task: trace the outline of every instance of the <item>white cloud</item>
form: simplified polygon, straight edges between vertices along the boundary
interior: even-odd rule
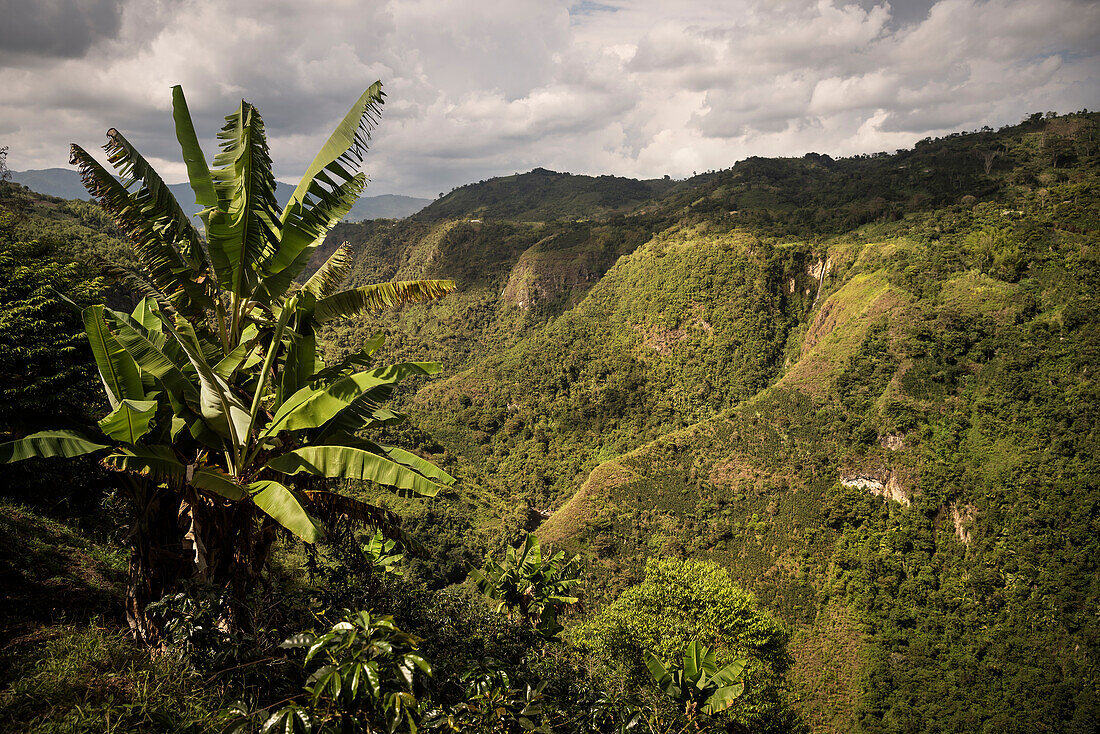
[[[167,3],[156,0],[48,0],[32,13],[28,3],[6,3],[7,26],[27,28],[24,37],[0,32],[0,145],[11,145],[9,164],[18,169],[64,165],[70,139],[92,148],[111,125],[120,128],[174,180],[183,177],[169,112],[171,84],[183,84],[209,155],[220,120],[244,95],[264,112],[279,176],[293,181],[355,96],[377,77],[384,80],[388,102],[366,167],[374,182],[370,191],[431,195],[469,181],[540,165],[559,170],[650,177],[724,167],[747,155],[799,155],[809,150],[838,154],[894,149],[929,135],[1018,121],[1028,111],[1094,108],[1100,99],[1100,7],[1084,0],[895,0],[784,0],[695,0],[671,4],[658,0],[583,2],[536,0],[391,0],[387,3],[240,0],[231,5],[203,0]],[[52,22],[69,43],[29,42]]]

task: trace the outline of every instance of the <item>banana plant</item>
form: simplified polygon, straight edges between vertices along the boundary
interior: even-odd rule
[[[561,550],[544,560],[538,538],[530,532],[521,546],[507,549],[503,563],[488,559],[482,569],[471,569],[470,576],[484,595],[497,602],[496,611],[507,615],[512,619],[526,623],[547,640],[554,638],[563,628],[558,621],[558,615],[569,606],[577,602],[579,598],[569,595],[570,589],[580,583],[580,563],[577,557],[570,559]]]
[[[89,432],[47,430],[0,446],[0,462],[100,453],[102,464],[121,473],[136,502],[129,611],[132,622],[177,579],[191,574],[231,584],[241,600],[265,564],[274,528],[281,526],[309,543],[323,536],[317,515],[338,513],[376,525],[384,512],[328,490],[329,479],[371,481],[403,494],[433,496],[455,479],[415,454],[365,438],[362,431],[398,422],[404,417],[382,406],[404,378],[437,375],[441,365],[419,361],[371,368],[371,355],[383,344],[380,334],[338,364],[325,365],[317,352],[316,331],[328,321],[440,297],[456,288],[452,281],[428,280],[385,283],[339,290],[352,265],[352,249],[343,244],[303,283],[297,282],[327,232],[347,214],[366,184],[365,175],[357,171],[384,101],[379,81],[359,97],[322,147],[284,207],[278,205],[263,121],[258,111],[243,100],[219,132],[220,149],[210,166],[198,142],[181,87],[172,88],[175,129],[197,205],[204,207],[194,225],[158,174],[117,129],[109,130],[104,148],[121,181],[75,143],[70,155],[89,191],[128,235],[141,269],[108,268],[143,296],[131,313],[96,305],[83,310],[84,325],[111,411]]]
[[[700,710],[706,714],[714,714],[728,709],[745,690],[742,675],[746,661],[741,658],[719,669],[716,663],[714,650],[694,640],[686,646],[681,667],[666,667],[658,657],[647,650],[645,660],[647,668],[659,687],[665,694],[684,705],[685,714],[691,719]]]

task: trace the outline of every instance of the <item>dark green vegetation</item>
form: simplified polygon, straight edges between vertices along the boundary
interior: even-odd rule
[[[754,159],[683,182],[627,182],[534,172],[461,188],[410,221],[339,225],[313,259],[316,267],[345,239],[355,247],[351,283],[453,277],[460,289],[444,299],[375,318],[326,324],[318,341],[326,362],[346,357],[380,329],[388,338],[376,355],[384,362],[433,359],[445,363],[445,378],[403,392],[410,423],[384,428],[380,439],[423,455],[457,478],[458,491],[424,501],[390,499],[366,485],[353,491],[397,511],[424,552],[399,562],[400,578],[367,561],[358,548],[370,534],[338,525],[316,550],[281,538],[255,605],[267,611],[263,628],[222,643],[214,661],[198,639],[183,667],[216,676],[198,695],[181,671],[119,715],[156,717],[171,701],[200,730],[212,728],[209,713],[240,698],[248,711],[302,692],[302,659],[271,651],[295,631],[332,629],[343,609],[371,609],[415,636],[433,674],[418,673],[406,690],[435,703],[424,727],[515,730],[545,720],[557,731],[611,731],[628,721],[679,717],[646,668],[646,651],[670,671],[693,640],[716,650],[716,668],[746,657],[745,692],[721,718],[763,730],[898,732],[1095,731],[1100,717],[1100,497],[1098,455],[1100,338],[1100,183],[1095,114],[1033,117],[1018,126],[924,141],[910,151],[855,158]],[[101,482],[81,477],[90,497],[5,510],[5,546],[27,547],[31,560],[4,558],[17,599],[43,599],[21,618],[7,612],[1,722],[82,716],[89,732],[124,698],[110,685],[139,686],[159,665],[113,637],[120,613],[120,556],[89,508],[116,501]],[[536,529],[542,542],[584,557],[588,568],[559,641],[544,642],[531,625],[494,614],[463,580],[468,569]],[[34,266],[62,282],[102,289],[95,269],[51,264],[92,249],[109,259],[125,255],[92,207],[30,196],[8,187],[2,206],[20,213],[6,231]],[[63,350],[78,330],[59,314],[52,348]],[[33,708],[36,689],[55,691],[53,709]],[[88,358],[75,349],[60,363],[79,373]]]

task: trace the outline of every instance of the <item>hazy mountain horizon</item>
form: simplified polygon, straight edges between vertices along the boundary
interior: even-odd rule
[[[76,170],[64,168],[47,168],[11,172],[12,181],[23,185],[39,193],[66,199],[85,199],[90,198]],[[346,218],[347,221],[360,221],[379,218],[400,219],[412,215],[431,203],[431,199],[392,194],[360,197]],[[183,209],[190,215],[196,214],[202,208],[194,203],[189,183],[169,184],[169,188],[176,197]],[[276,195],[281,205],[286,203],[295,187],[284,182],[277,182]]]

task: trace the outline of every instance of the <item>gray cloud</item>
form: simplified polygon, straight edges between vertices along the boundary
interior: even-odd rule
[[[31,3],[24,0],[0,0],[0,18],[4,19],[0,27],[0,63],[11,65],[43,57],[76,58],[84,56],[93,45],[115,37],[120,28],[123,0],[35,0]]]
[[[688,0],[672,5],[662,0],[449,0],[398,0],[367,4],[350,0],[239,0],[231,6],[209,0],[125,0],[124,5],[89,0],[58,22],[59,42],[45,36],[58,3],[43,2],[38,21],[24,8],[18,16],[33,33],[0,46],[0,82],[0,144],[11,145],[9,164],[18,169],[64,165],[70,139],[92,148],[107,128],[116,125],[174,181],[184,177],[170,119],[170,85],[182,83],[209,156],[222,118],[245,96],[264,113],[279,177],[293,181],[355,97],[375,79],[383,79],[388,98],[365,169],[373,180],[371,192],[428,195],[474,180],[542,165],[559,170],[652,177],[727,166],[748,155],[798,155],[811,149],[836,155],[892,149],[953,130],[1014,122],[1032,110],[1094,108],[1100,100],[1100,7],[1083,0],[778,0]]]

